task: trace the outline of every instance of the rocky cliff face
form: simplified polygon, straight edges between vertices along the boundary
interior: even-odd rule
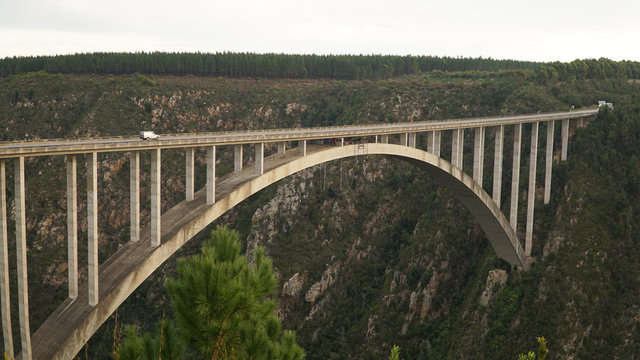
[[[410,165],[380,156],[338,161],[301,172],[278,183],[244,202],[218,221],[244,233],[248,254],[261,245],[273,259],[282,287],[279,312],[287,328],[295,329],[309,359],[356,359],[385,358],[393,343],[402,346],[403,359],[515,358],[517,353],[533,348],[536,336],[546,336],[554,353],[562,358],[589,359],[605,353],[620,359],[639,357],[640,324],[637,214],[638,192],[624,180],[639,178],[634,169],[637,125],[628,114],[622,128],[585,128],[586,139],[612,138],[608,144],[595,144],[596,149],[616,148],[615,153],[581,158],[593,143],[569,150],[573,160],[554,168],[554,202],[548,206],[537,203],[533,270],[524,274],[496,258],[482,231],[452,195]],[[585,91],[569,87],[556,91],[534,85],[521,86],[491,78],[476,80],[414,78],[376,82],[302,81],[193,78],[157,78],[155,87],[141,84],[134,78],[42,75],[0,79],[0,138],[9,139],[134,134],[143,127],[160,133],[421,120],[465,116],[482,116],[564,108],[563,92]],[[33,329],[66,295],[66,208],[61,157],[28,159],[28,212],[30,292],[47,295],[30,299]],[[128,154],[100,154],[100,262],[128,240]],[[119,321],[151,328],[168,304],[162,282],[172,274],[175,259],[162,266],[119,310]],[[183,152],[168,150],[163,152],[163,206],[165,211],[184,196]],[[113,321],[96,335],[90,346],[96,358],[108,357],[113,339]],[[79,239],[86,239],[85,194],[79,190]],[[231,149],[219,149],[217,168],[221,174],[231,170]],[[635,84],[610,86],[602,83],[600,91],[638,94]],[[629,164],[619,160],[615,178],[606,174],[604,162],[627,156]],[[177,257],[196,252],[205,233],[185,246]],[[141,171],[143,204],[148,204],[148,173]],[[195,156],[199,175],[204,172],[204,152]],[[14,90],[32,97],[10,102]],[[81,155],[79,159],[79,186],[85,183]],[[148,223],[148,206],[142,205],[142,224]],[[447,157],[450,146],[445,136],[442,155]],[[79,253],[86,253],[86,242],[79,241]],[[86,271],[86,260],[81,258],[81,279]],[[204,186],[204,178],[196,177],[196,186]],[[143,156],[142,169],[148,169],[148,158]],[[612,203],[604,212],[597,207]],[[13,175],[8,166],[8,184]]]

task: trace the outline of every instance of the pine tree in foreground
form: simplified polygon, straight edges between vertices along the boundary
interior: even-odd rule
[[[263,248],[256,249],[252,265],[245,256],[240,254],[240,245],[237,232],[223,227],[218,227],[212,234],[212,238],[203,245],[202,253],[179,261],[176,279],[169,279],[166,285],[175,315],[178,328],[187,346],[209,359],[272,359],[295,360],[304,359],[305,353],[295,342],[295,332],[287,331],[281,336],[281,321],[275,314],[277,304],[273,297],[276,293],[277,282],[272,266],[271,260],[265,257]]]

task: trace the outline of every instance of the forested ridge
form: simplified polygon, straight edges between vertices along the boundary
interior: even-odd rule
[[[640,86],[633,62],[593,61],[542,64],[535,67],[485,71],[433,71],[374,80],[308,79],[101,73],[54,74],[44,71],[14,74],[0,78],[0,140],[11,140],[135,134],[141,127],[161,134],[242,129],[302,127],[414,121],[548,112],[595,105],[599,99],[615,103],[613,111],[603,110],[582,130],[572,123],[568,162],[559,161],[561,127],[557,121],[551,204],[543,204],[545,136],[539,138],[538,173],[532,270],[524,273],[497,258],[481,229],[451,193],[408,164],[383,157],[362,157],[333,162],[294,175],[252,196],[216,222],[238,230],[243,252],[263,245],[276,271],[282,328],[296,331],[296,340],[310,359],[384,359],[394,344],[402,347],[401,359],[517,359],[517,354],[534,348],[538,336],[547,338],[550,359],[640,359],[640,169]],[[66,237],[64,157],[55,156],[26,159],[30,313],[32,332],[66,296]],[[175,318],[163,283],[176,275],[177,259],[199,252],[210,233],[206,231],[158,269],[119,309],[88,343],[89,358],[113,359],[114,335],[128,323],[141,334],[153,331],[160,320]],[[128,239],[128,154],[115,152],[99,154],[100,263]],[[176,149],[162,150],[163,212],[184,198],[184,151]],[[508,215],[513,144],[511,127],[505,127],[502,209]],[[142,226],[149,226],[149,155],[141,153]],[[493,129],[486,129],[484,188],[489,194],[492,187]],[[233,170],[233,148],[218,148],[216,170],[221,176]],[[464,171],[472,173],[473,131],[465,132]],[[530,126],[524,125],[521,179],[528,173]],[[196,150],[196,188],[204,187],[205,152]],[[519,221],[526,215],[526,181],[521,181]],[[443,134],[442,155],[446,161],[451,157],[451,134]],[[86,229],[79,225],[78,253],[86,253]],[[12,314],[17,314],[17,286],[12,275]],[[86,257],[80,258],[80,277],[86,277]],[[79,210],[78,224],[86,222],[86,210]],[[79,187],[86,183],[84,170],[78,172]],[[417,138],[418,148],[425,148],[425,133]],[[10,259],[15,259],[15,243],[9,241]],[[84,194],[79,196],[79,209],[86,209]],[[12,184],[12,167],[7,166],[7,182]],[[252,151],[245,151],[245,162],[251,163]],[[10,274],[16,274],[14,260],[10,261]],[[12,316],[15,333],[18,316]],[[9,219],[9,239],[14,221]],[[266,146],[267,154],[277,151]]]
[[[306,55],[239,53],[224,52],[220,53],[172,53],[154,52],[152,53],[86,53],[70,55],[4,58],[0,60],[0,76],[27,72],[44,71],[52,73],[83,74],[87,73],[106,74],[130,74],[134,73],[164,75],[230,76],[237,77],[358,79],[381,79],[436,70],[445,71],[492,71],[514,69],[534,69],[541,64],[529,61],[499,60],[485,58],[418,56],[368,55]]]

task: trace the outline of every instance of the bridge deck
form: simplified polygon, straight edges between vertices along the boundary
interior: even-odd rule
[[[66,299],[52,314],[32,336],[33,352],[33,359],[53,359],[64,341],[86,321],[93,308],[88,305],[88,290],[86,282],[79,286],[79,296],[74,300]],[[127,275],[135,271],[141,263],[155,251],[162,251],[162,248],[150,248],[150,233],[149,229],[141,230],[141,240],[135,243],[131,242],[126,243],[112,256],[99,266],[99,288],[100,300],[112,295],[118,285],[122,283]],[[162,238],[163,242],[175,235],[178,231],[192,220],[206,208],[205,193],[203,188],[195,194],[194,201],[183,201],[162,215]],[[258,175],[253,167],[246,167],[243,171],[236,173],[231,173],[217,180],[216,187],[216,201],[225,197],[240,185],[255,179]],[[299,157],[298,153],[295,149],[284,154],[276,154],[265,159],[264,170],[266,172]],[[307,154],[311,154],[322,150],[325,146],[307,146]],[[98,317],[107,317],[111,314],[99,314]]]
[[[108,137],[72,140],[66,139],[57,139],[0,143],[0,159],[24,156],[37,156],[120,151],[149,150],[159,148],[178,148],[219,145],[249,144],[267,142],[293,141],[356,136],[366,136],[450,130],[456,129],[493,126],[572,119],[593,116],[597,113],[598,109],[582,110],[581,111],[483,118],[436,120],[422,122],[377,124],[367,125],[353,125],[328,127],[236,131],[215,133],[207,133],[163,134],[158,140],[146,141],[133,136]]]

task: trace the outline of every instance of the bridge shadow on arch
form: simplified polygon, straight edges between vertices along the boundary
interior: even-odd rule
[[[409,162],[424,170],[426,174],[448,188],[471,213],[481,226],[498,256],[511,264],[524,267],[526,258],[520,243],[512,227],[488,194],[469,176],[443,159],[419,149],[399,145],[372,143],[339,147],[310,147],[306,156],[298,156],[294,149],[285,155],[278,154],[266,159],[264,174],[260,175],[253,169],[249,168],[239,173],[227,175],[216,182],[216,202],[212,205],[206,205],[204,189],[200,190],[192,201],[183,201],[162,215],[162,241],[159,247],[151,248],[149,230],[141,231],[141,241],[127,243],[99,267],[99,302],[94,308],[88,305],[87,283],[80,285],[78,298],[65,300],[33,335],[32,340],[33,359],[72,359],[98,328],[141,283],[179,248],[220,216],[250,196],[270,185],[299,171],[327,162],[354,156],[385,155]]]

